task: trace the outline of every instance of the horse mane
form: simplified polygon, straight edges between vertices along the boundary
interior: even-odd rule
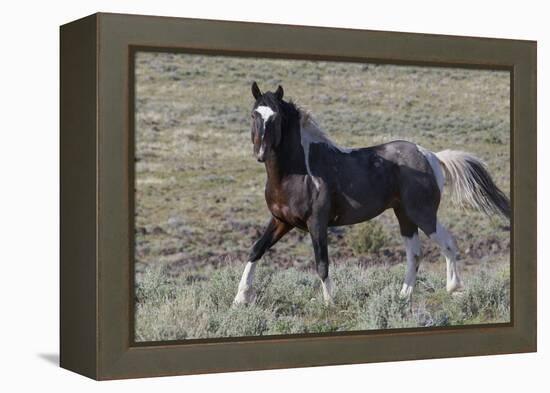
[[[308,143],[324,143],[331,147],[341,151],[345,151],[347,150],[337,145],[321,128],[314,118],[310,111],[301,107],[297,106],[293,104],[298,112],[299,116],[300,126],[302,140],[307,140]]]
[[[307,172],[317,189],[320,188],[319,180],[314,176],[311,170],[311,165],[309,155],[310,145],[320,143],[325,145],[335,150],[342,152],[349,153],[352,149],[345,149],[340,147],[328,137],[324,131],[322,130],[309,111],[296,105],[296,104],[291,101],[287,102],[289,103],[283,102],[286,115],[293,118],[299,122],[300,141],[304,155],[305,164]]]

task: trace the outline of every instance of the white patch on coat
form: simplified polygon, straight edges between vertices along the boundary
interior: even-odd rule
[[[321,189],[320,188],[320,183],[318,179],[314,176],[312,175],[310,167],[309,158],[309,147],[311,143],[307,138],[302,136],[301,141],[302,146],[304,151],[306,168],[309,176],[312,180],[317,190]]]
[[[431,167],[437,182],[438,187],[441,193],[443,192],[444,182],[445,178],[441,166],[440,162],[436,154],[418,145],[417,146],[418,151],[424,155]]]
[[[353,149],[342,148],[329,139],[327,135],[321,130],[319,126],[308,112],[302,109],[299,109],[300,115],[300,122],[301,144],[304,151],[305,161],[307,171],[315,186],[319,191],[320,187],[319,179],[312,175],[310,166],[309,153],[310,144],[320,143],[324,144],[343,153],[350,153]]]
[[[253,299],[253,292],[252,287],[256,265],[256,262],[248,262],[245,267],[238,288],[237,295],[235,296],[234,303],[235,305],[242,304],[246,304],[250,303]]]
[[[409,298],[413,291],[416,280],[417,270],[417,265],[419,262],[421,247],[419,238],[417,232],[411,237],[403,236],[403,240],[405,245],[406,251],[407,265],[405,278],[400,294],[401,297],[405,298]]]

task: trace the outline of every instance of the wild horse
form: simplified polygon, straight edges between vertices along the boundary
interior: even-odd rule
[[[308,231],[312,241],[317,272],[321,280],[325,303],[332,303],[332,288],[329,272],[329,261],[327,247],[327,227],[350,225],[373,219],[387,209],[393,209],[398,221],[406,250],[407,269],[400,295],[410,298],[415,282],[420,260],[419,228],[439,245],[447,263],[446,291],[453,292],[463,287],[457,267],[457,248],[453,235],[436,219],[444,184],[448,182],[454,201],[459,205],[468,205],[490,214],[500,214],[510,218],[510,203],[505,194],[496,186],[482,161],[468,153],[448,150],[434,153],[408,141],[395,141],[367,148],[345,149],[336,145],[323,133],[311,115],[294,104],[283,100],[283,89],[280,85],[275,92],[262,93],[255,81],[251,90],[255,101],[252,112],[251,138],[254,146],[253,151],[258,161],[265,163],[267,175],[265,198],[272,216],[263,234],[253,247],[238,288],[234,304],[249,303],[254,299],[252,285],[256,263],[264,253],[294,227]]]

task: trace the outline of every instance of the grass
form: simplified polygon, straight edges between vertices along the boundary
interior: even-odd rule
[[[170,278],[165,266],[151,265],[138,281],[136,295],[136,340],[141,341],[154,341],[225,337],[310,333],[319,333],[392,328],[460,325],[509,321],[509,272],[500,265],[486,265],[474,275],[468,274],[464,277],[468,284],[466,291],[458,296],[445,293],[444,271],[424,271],[420,273],[418,287],[410,303],[398,296],[404,272],[404,266],[380,266],[365,268],[359,265],[336,262],[331,274],[335,288],[334,305],[324,306],[319,281],[313,273],[292,268],[281,270],[266,261],[259,267],[255,285],[256,299],[252,305],[231,307],[242,268],[240,264],[229,262],[224,266],[200,277],[184,273]]]
[[[435,285],[432,293],[423,288],[443,279],[439,249],[421,233],[424,273],[413,302],[413,313],[400,316],[403,306],[395,297],[395,286],[400,287],[405,256],[397,222],[390,210],[368,223],[351,227],[331,228],[329,235],[329,257],[337,266],[333,274],[349,278],[342,281],[335,310],[319,305],[318,281],[311,270],[312,250],[308,234],[295,230],[286,235],[266,256],[269,264],[262,262],[261,280],[269,278],[271,284],[257,287],[263,291],[256,305],[238,312],[229,308],[242,266],[227,265],[226,261],[245,262],[251,246],[261,234],[269,215],[264,199],[265,169],[253,159],[250,138],[251,82],[256,79],[263,90],[275,89],[278,83],[285,87],[285,97],[309,109],[323,129],[341,146],[362,147],[399,139],[410,140],[436,152],[445,149],[467,150],[485,161],[498,186],[508,194],[510,189],[510,103],[509,72],[499,71],[288,60],[139,52],[136,58],[136,135],[135,250],[138,309],[135,318],[141,340],[247,334],[340,329],[359,329],[412,324],[417,326],[507,321],[507,311],[493,312],[485,304],[496,301],[505,309],[507,303],[494,297],[495,289],[476,284],[484,273],[489,281],[500,277],[505,283],[509,276],[510,224],[499,218],[489,218],[481,213],[456,209],[445,193],[437,216],[456,237],[463,274],[470,279],[464,299],[470,299],[470,307],[440,291],[445,285]],[[248,318],[240,329],[238,318]],[[373,292],[371,285],[382,286]]]

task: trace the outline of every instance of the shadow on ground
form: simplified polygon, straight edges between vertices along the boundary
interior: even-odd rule
[[[51,364],[57,366],[59,366],[59,354],[55,353],[40,353],[42,354],[38,354],[38,357]]]

